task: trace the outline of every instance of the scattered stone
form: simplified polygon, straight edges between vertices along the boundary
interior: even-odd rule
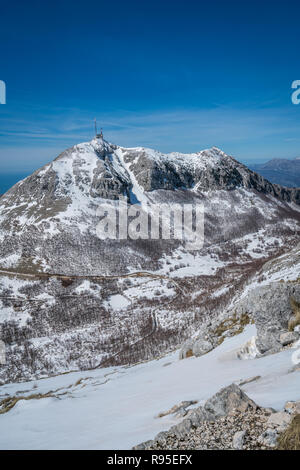
[[[300,401],[295,402],[291,401],[290,401],[286,403],[284,409],[289,413],[293,415],[296,414],[300,414]]]
[[[163,417],[170,414],[174,414],[177,413],[179,417],[180,416],[185,416],[187,413],[187,408],[199,402],[194,400],[190,400],[188,401],[183,401],[179,404],[174,406],[168,410],[163,412],[161,412],[156,416],[159,418]]]
[[[285,332],[280,335],[280,341],[283,346],[286,346],[298,340],[299,338],[299,334],[296,332]]]
[[[243,385],[251,383],[260,379],[262,377],[260,376],[256,376],[243,380],[241,380],[238,384],[239,386],[243,386]]]
[[[210,413],[214,416],[224,416],[231,412],[231,411],[236,410],[243,412],[250,408],[255,410],[257,407],[257,405],[235,384],[234,384],[222,389],[215,395],[204,404],[204,409]]]
[[[262,446],[266,447],[275,448],[277,444],[278,435],[279,435],[277,430],[268,428],[259,436],[258,441]]]
[[[300,401],[296,402],[286,402],[285,411],[277,412],[271,408],[262,408],[256,405],[235,383],[222,389],[205,403],[204,406],[189,410],[185,419],[180,423],[171,427],[168,431],[161,432],[151,441],[147,441],[133,448],[137,450],[145,449],[154,450],[224,450],[228,449],[237,450],[272,450],[278,447],[279,438],[286,432],[294,416],[299,416]],[[190,402],[182,402],[181,405]]]
[[[270,415],[277,412],[276,411],[274,408],[268,407],[269,408],[264,408],[264,410],[267,415]]]
[[[192,340],[187,340],[183,345],[179,353],[179,359],[184,359],[192,356],[193,354],[193,345],[194,341]]]
[[[193,355],[197,357],[201,356],[205,354],[213,349],[213,346],[211,342],[207,340],[200,338],[194,343],[192,349]]]
[[[235,433],[233,437],[232,444],[233,449],[238,450],[242,450],[243,448],[246,431],[239,431]]]
[[[238,359],[245,360],[256,358],[261,356],[261,354],[257,347],[256,342],[256,337],[253,337],[249,340],[237,350],[236,355]]]
[[[288,373],[293,373],[299,371],[300,371],[300,364],[296,364],[288,370]]]
[[[249,409],[245,412],[237,411],[232,411],[230,415],[220,417],[214,421],[208,420],[203,421],[187,430],[186,434],[175,432],[172,428],[167,432],[161,433],[153,441],[147,442],[135,447],[135,449],[166,450],[235,450],[239,449],[248,450],[273,449],[273,440],[269,446],[267,439],[259,441],[260,436],[266,431],[268,415],[266,414],[264,409],[257,408],[257,410]],[[271,433],[277,433],[274,429]]]
[[[271,414],[268,420],[268,423],[269,427],[275,426],[281,428],[282,430],[286,428],[289,424],[292,418],[292,417],[289,413],[284,411],[282,411],[275,413]]]
[[[245,416],[248,416],[249,424],[254,418],[254,421],[263,414],[262,419],[266,421],[269,414],[262,413],[255,403],[235,384],[231,385],[222,389],[210,399],[206,401],[204,405],[189,411],[185,419],[180,423],[171,427],[168,431],[160,433],[152,441],[138,445],[133,449],[153,449],[216,448],[216,449],[231,448],[234,435],[239,431],[247,430],[247,435],[251,436],[251,430],[253,426],[249,426],[248,431],[243,425],[248,422]],[[201,433],[199,437],[196,436],[195,447],[191,447],[190,436],[197,432]],[[261,425],[256,428],[261,432]],[[184,447],[185,443],[189,443],[187,447]],[[177,443],[182,441],[182,445]],[[171,410],[175,410],[174,406]],[[231,429],[230,433],[227,429]]]

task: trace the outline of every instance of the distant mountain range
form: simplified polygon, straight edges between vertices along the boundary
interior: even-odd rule
[[[300,156],[292,160],[286,159],[273,159],[263,164],[249,165],[251,169],[255,171],[271,182],[274,183],[289,187],[300,187]]]

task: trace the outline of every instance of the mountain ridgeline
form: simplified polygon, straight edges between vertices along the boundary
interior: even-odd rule
[[[100,139],[95,139],[90,142],[77,145],[65,151],[54,160],[14,186],[1,198],[0,221],[0,233],[5,234],[0,250],[0,267],[2,258],[6,267],[14,267],[36,271],[42,269],[51,272],[85,274],[115,273],[115,263],[103,261],[103,248],[108,241],[100,244],[96,234],[97,219],[96,210],[106,199],[113,200],[125,195],[129,202],[151,203],[200,202],[204,204],[206,214],[205,243],[209,244],[235,236],[224,221],[233,219],[233,212],[237,213],[237,225],[233,228],[236,235],[244,235],[246,220],[242,221],[241,212],[245,211],[248,220],[257,218],[254,229],[267,214],[259,209],[259,205],[267,198],[270,202],[268,208],[273,206],[289,212],[294,209],[288,204],[300,205],[300,189],[285,188],[272,183],[216,148],[188,155],[177,153],[165,154],[146,148],[122,148]],[[126,272],[126,263],[122,260],[123,254],[122,242],[115,245],[117,271]],[[135,248],[140,264],[146,256],[138,241]],[[160,252],[165,249],[158,241],[156,249]],[[63,249],[68,260],[62,260],[61,253]],[[132,256],[128,253],[130,264],[135,265]],[[211,230],[213,225],[219,231]],[[218,208],[210,207],[217,203]],[[248,204],[250,198],[252,209]]]
[[[300,214],[300,189],[289,188],[274,184],[216,148],[189,154],[176,153],[164,154],[148,148],[123,148],[98,138],[86,143],[78,144],[60,154],[57,158],[11,188],[0,200],[0,320],[2,339],[6,345],[7,364],[0,369],[0,378],[3,382],[28,379],[73,370],[120,364],[127,364],[155,357],[166,351],[176,348],[209,323],[213,325],[245,288],[265,263],[296,247],[299,240]],[[183,240],[101,239],[97,236],[98,207],[125,196],[129,204],[164,204],[172,208],[174,204],[202,204],[204,208],[204,246],[200,249],[190,253]],[[210,333],[217,343],[219,337]]]

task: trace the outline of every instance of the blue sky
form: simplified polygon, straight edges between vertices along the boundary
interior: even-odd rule
[[[82,141],[90,140],[93,135],[93,118],[97,117],[107,139],[123,146],[148,146],[164,151],[196,151],[216,145],[243,162],[259,162],[275,157],[293,158],[300,155],[300,107],[291,103],[291,82],[300,78],[298,46],[300,42],[300,7],[297,1],[213,1],[122,1],[25,1],[4,2],[0,0],[1,25],[0,32],[0,79],[7,83],[7,105],[0,105],[0,173],[3,181],[7,175],[28,174],[54,157],[65,148]]]

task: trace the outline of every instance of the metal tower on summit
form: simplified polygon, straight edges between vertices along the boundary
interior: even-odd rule
[[[102,127],[99,135],[97,132],[97,125],[96,118],[94,119],[95,127],[95,137],[98,138],[103,139],[103,136]]]

